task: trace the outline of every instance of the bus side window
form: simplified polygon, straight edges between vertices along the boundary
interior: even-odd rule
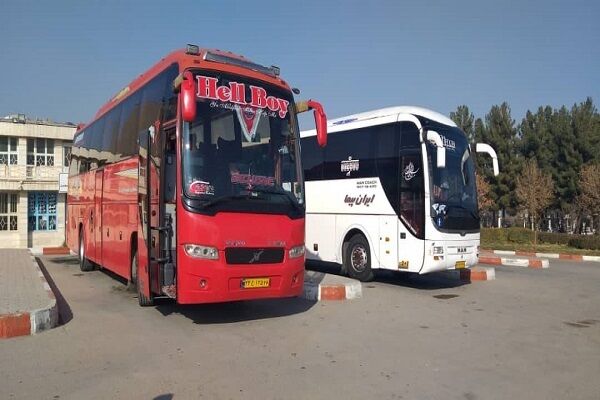
[[[301,139],[301,148],[302,162],[304,170],[305,178],[307,181],[322,180],[323,178],[324,150],[317,144],[316,135],[315,136],[311,136]]]
[[[165,186],[164,197],[166,203],[173,203],[176,199],[176,168],[177,164],[176,159],[176,142],[174,138],[174,131],[166,131],[164,135],[168,138],[165,145],[165,153],[164,182]]]

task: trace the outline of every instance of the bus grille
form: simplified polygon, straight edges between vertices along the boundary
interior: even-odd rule
[[[225,256],[227,264],[265,264],[282,263],[284,256],[284,248],[233,248],[225,248]]]

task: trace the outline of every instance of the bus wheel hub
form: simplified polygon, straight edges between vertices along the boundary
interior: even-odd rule
[[[364,247],[360,246],[355,246],[352,251],[351,256],[351,264],[353,268],[357,271],[362,271],[366,268],[368,261],[367,251]]]

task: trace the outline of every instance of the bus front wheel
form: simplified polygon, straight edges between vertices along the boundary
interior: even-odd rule
[[[138,277],[137,252],[135,251],[132,258],[131,267],[131,280],[132,286],[135,286],[137,292],[138,300],[139,305],[143,307],[150,306],[154,304],[153,298],[151,292],[149,297],[145,296],[142,291],[140,283]]]
[[[344,266],[346,271],[350,277],[365,282],[370,281],[375,277],[371,268],[371,257],[369,244],[365,237],[361,234],[357,234],[350,238],[351,239],[347,242],[346,253],[344,259]]]

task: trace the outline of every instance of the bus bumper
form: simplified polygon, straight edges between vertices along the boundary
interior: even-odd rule
[[[419,273],[424,274],[433,272],[469,268],[476,265],[479,260],[479,240],[466,240],[436,241],[426,240],[425,254],[423,266]],[[439,248],[444,248],[441,254]]]
[[[182,304],[196,304],[258,299],[294,297],[298,296],[302,293],[304,281],[304,257],[292,259],[285,258],[283,263],[273,264],[251,265],[229,265],[224,262],[224,257],[214,261],[193,259],[185,256],[179,259],[177,274],[177,303]],[[242,281],[251,278],[268,278],[269,286],[258,288],[242,288]]]

